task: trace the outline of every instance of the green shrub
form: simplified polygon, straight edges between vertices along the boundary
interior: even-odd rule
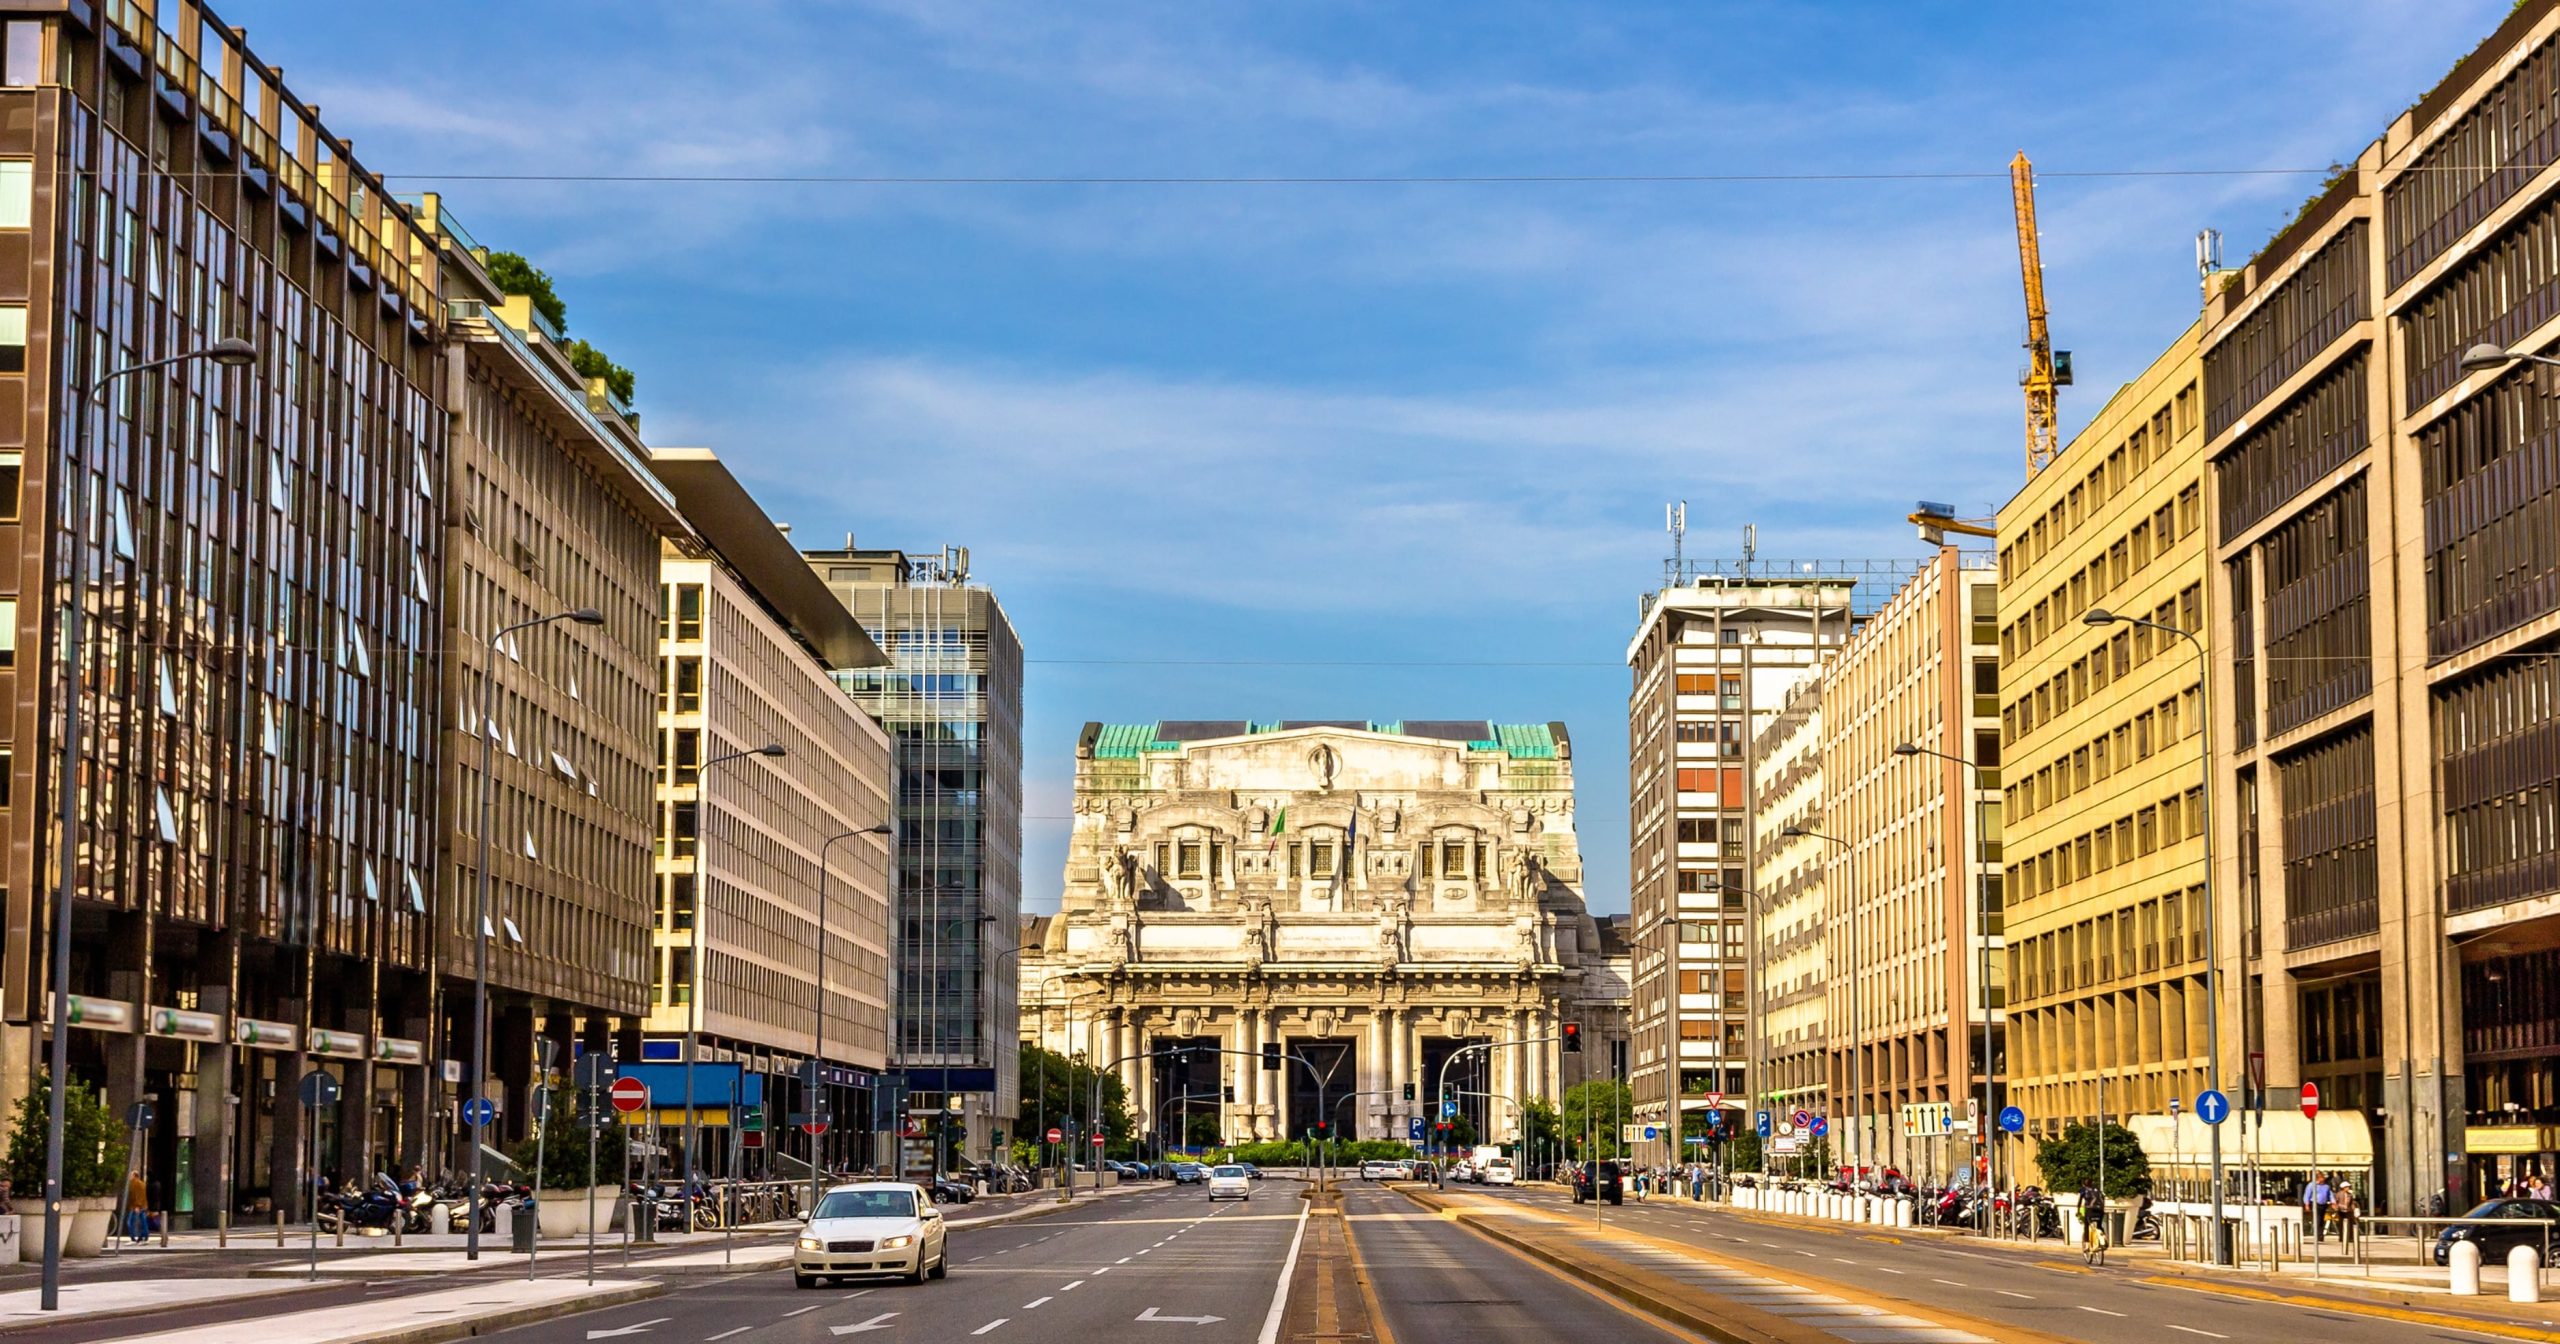
[[[122,1134],[100,1091],[74,1080],[65,1097],[64,1196],[73,1199],[109,1197],[119,1193],[124,1175]],[[9,1139],[7,1158],[12,1197],[40,1200],[44,1188],[49,1097],[46,1077],[41,1077],[18,1103]]]
[[[549,1113],[540,1131],[541,1188],[548,1190],[583,1190],[589,1187],[588,1128],[585,1112],[578,1104],[583,1095],[575,1088],[557,1088],[552,1091]],[[626,1133],[617,1116],[605,1115],[598,1126],[594,1167],[597,1184],[619,1184],[626,1159]],[[529,1177],[537,1167],[537,1136],[530,1135],[512,1148],[508,1157]]]
[[[565,332],[567,328],[565,303],[557,295],[550,277],[518,253],[493,250],[483,263],[491,279],[503,293],[528,297],[533,307],[555,327]]]

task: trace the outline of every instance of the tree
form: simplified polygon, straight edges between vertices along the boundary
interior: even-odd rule
[[[1089,1135],[1096,1070],[1087,1063],[1029,1044],[1020,1047],[1020,1085],[1024,1118],[1032,1124],[1067,1128],[1070,1119],[1076,1132]],[[1125,1140],[1132,1132],[1125,1087],[1115,1072],[1101,1074],[1104,1132],[1113,1141]]]
[[[1521,1119],[1521,1133],[1524,1146],[1536,1152],[1549,1153],[1555,1152],[1562,1130],[1561,1115],[1554,1106],[1542,1099],[1533,1099],[1523,1105]]]
[[[603,379],[615,397],[626,403],[632,401],[636,387],[636,379],[631,371],[615,362],[582,338],[571,341],[564,351],[574,369],[583,379]]]
[[[554,327],[565,332],[567,327],[565,303],[556,295],[551,278],[521,255],[513,252],[491,251],[483,265],[502,293],[527,297],[534,308]]]
[[[1761,1141],[1755,1131],[1743,1130],[1735,1134],[1726,1144],[1725,1169],[1729,1172],[1759,1171],[1762,1163]]]
[[[1564,1094],[1560,1125],[1569,1144],[1579,1149],[1586,1136],[1594,1141],[1582,1156],[1603,1160],[1623,1157],[1625,1149],[1620,1140],[1620,1126],[1633,1119],[1632,1091],[1626,1083],[1613,1079],[1596,1079],[1577,1084]]]
[[[583,1190],[589,1187],[588,1120],[580,1104],[585,1094],[572,1086],[551,1088],[548,1111],[538,1133],[516,1143],[508,1155],[523,1173],[534,1173],[537,1159],[536,1138],[540,1137],[541,1188],[548,1190]],[[597,1184],[619,1184],[623,1178],[627,1136],[618,1116],[606,1115],[597,1124],[594,1169]]]
[[[2035,1158],[2049,1192],[2078,1192],[2088,1184],[2097,1168],[2099,1129],[2085,1122],[2070,1122],[2060,1137],[2039,1140]],[[2104,1192],[2109,1199],[2148,1193],[2151,1187],[2148,1158],[2131,1130],[2109,1121],[2104,1136],[2106,1170]]]
[[[1184,1124],[1184,1144],[1189,1147],[1204,1148],[1219,1144],[1224,1139],[1223,1126],[1219,1116],[1195,1107],[1187,1112]]]

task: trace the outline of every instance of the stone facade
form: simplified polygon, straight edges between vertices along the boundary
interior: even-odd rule
[[[1563,1022],[1623,1011],[1623,965],[1616,994],[1589,1000],[1611,972],[1582,893],[1568,736],[1561,724],[1230,722],[1087,725],[1078,746],[1074,818],[1060,914],[1022,959],[1025,1039],[1117,1069],[1143,1131],[1198,1132],[1207,1113],[1229,1141],[1301,1135],[1325,1113],[1343,1136],[1405,1138],[1444,1076],[1481,1133],[1500,1140],[1517,1132],[1516,1100],[1560,1098],[1565,1088],[1610,1067],[1598,1046],[1568,1056],[1557,1041]],[[1265,1070],[1258,1057],[1273,1042],[1300,1061]],[[1585,1031],[1596,1043],[1610,1027],[1594,1020]],[[1162,1054],[1178,1044],[1195,1047],[1187,1059]]]

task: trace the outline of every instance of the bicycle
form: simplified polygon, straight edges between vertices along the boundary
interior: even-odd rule
[[[2104,1265],[2108,1241],[2101,1211],[2097,1216],[2085,1218],[2083,1229],[2084,1263],[2094,1267]]]

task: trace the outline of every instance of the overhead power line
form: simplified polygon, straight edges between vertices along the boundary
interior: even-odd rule
[[[441,172],[385,172],[383,181],[615,184],[839,185],[856,186],[1320,186],[1425,185],[1639,185],[1866,182],[2000,181],[2009,178],[2007,169],[1751,173],[1565,174],[1102,175],[752,174],[711,173]],[[2088,179],[2328,176],[2334,166],[2308,167],[2109,169],[2039,171],[2038,177]]]

